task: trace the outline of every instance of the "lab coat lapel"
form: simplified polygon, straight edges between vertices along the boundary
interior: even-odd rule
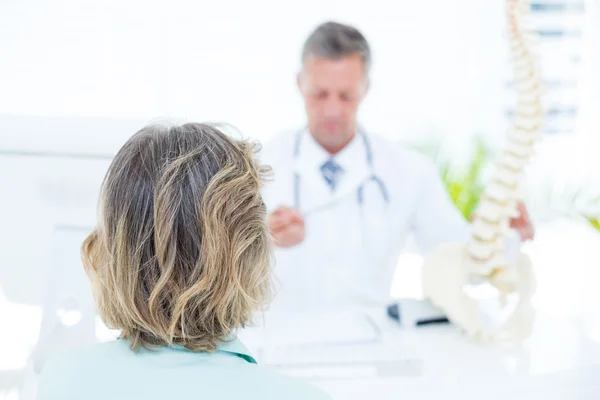
[[[300,212],[306,212],[324,203],[330,201],[331,195],[331,191],[321,174],[320,167],[329,157],[326,151],[316,143],[308,131],[304,131],[299,144],[299,155],[296,157],[294,169],[299,176],[299,185],[298,189]]]
[[[342,167],[345,172],[334,195],[335,199],[344,198],[351,194],[353,195],[353,201],[356,201],[359,187],[365,183],[371,173],[366,158],[366,152],[363,143],[358,133],[351,142],[335,156],[336,162]]]

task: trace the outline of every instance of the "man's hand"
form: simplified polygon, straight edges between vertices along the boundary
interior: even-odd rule
[[[534,229],[529,217],[527,210],[525,206],[521,201],[517,205],[517,211],[519,212],[519,216],[511,219],[510,223],[510,227],[518,231],[522,242],[534,239],[535,233]],[[477,214],[473,214],[470,219],[473,221],[477,218]]]
[[[268,222],[271,234],[273,236],[275,244],[280,247],[291,247],[301,243],[304,239],[305,231],[304,220],[299,211],[282,205],[272,212],[268,217]]]
[[[528,212],[525,206],[521,201],[517,205],[517,209],[519,213],[519,216],[512,219],[510,224],[511,228],[516,229],[519,233],[523,242],[534,239],[535,234],[533,226],[529,218]]]

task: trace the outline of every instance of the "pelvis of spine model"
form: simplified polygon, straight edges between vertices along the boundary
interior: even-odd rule
[[[509,230],[510,219],[518,214],[516,206],[525,166],[531,156],[543,119],[541,102],[540,75],[530,50],[532,35],[525,30],[522,24],[524,15],[528,9],[526,1],[508,0],[508,15],[510,31],[510,40],[518,99],[513,124],[507,144],[498,161],[496,171],[485,189],[477,211],[477,218],[473,225],[470,243],[452,243],[441,245],[426,258],[423,268],[423,292],[436,306],[442,309],[453,323],[463,328],[472,337],[481,340],[522,340],[530,334],[534,315],[531,299],[535,291],[536,283],[530,259],[523,252],[508,260],[505,256],[505,238]],[[466,288],[482,281],[496,288],[499,294],[497,300],[501,305],[510,294],[519,297],[512,313],[499,324],[491,328],[484,320],[479,301],[469,295]]]
[[[434,304],[445,312],[450,321],[464,329],[469,336],[482,341],[525,339],[530,333],[534,314],[531,302],[531,298],[535,291],[535,280],[530,259],[526,254],[519,254],[515,263],[504,269],[495,270],[488,276],[479,276],[472,274],[469,268],[471,264],[470,256],[464,244],[446,244],[439,247],[428,256],[423,267],[423,292]],[[471,284],[476,283],[478,279],[484,279],[498,289],[501,294],[497,301],[502,302],[502,296],[510,294],[518,295],[518,302],[511,315],[500,328],[492,330],[486,327],[482,319],[478,300],[470,297],[465,288]]]

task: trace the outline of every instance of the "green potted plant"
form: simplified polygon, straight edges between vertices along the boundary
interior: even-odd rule
[[[469,219],[475,210],[484,189],[487,178],[492,167],[492,163],[495,158],[495,153],[491,148],[481,137],[475,137],[466,155],[463,160],[459,161],[456,156],[451,156],[445,151],[443,140],[431,140],[409,143],[409,146],[424,154],[434,162],[437,167],[445,187],[451,199],[465,218]],[[546,182],[540,183],[537,190],[543,190],[547,192],[540,196],[536,196],[536,207],[544,207],[543,213],[547,216],[568,216],[586,221],[595,229],[600,232],[600,195],[595,196],[585,189],[586,184],[578,187],[559,187],[549,175]],[[529,204],[527,191],[525,197],[525,202]]]

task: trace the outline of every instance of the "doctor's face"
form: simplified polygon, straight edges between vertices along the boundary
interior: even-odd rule
[[[363,63],[359,55],[353,55],[337,60],[321,58],[309,58],[304,62],[303,71],[298,74],[298,86],[303,97],[310,131],[318,143],[331,153],[335,153],[341,150],[354,137],[356,125],[356,115],[360,104],[366,93],[368,85]]]

